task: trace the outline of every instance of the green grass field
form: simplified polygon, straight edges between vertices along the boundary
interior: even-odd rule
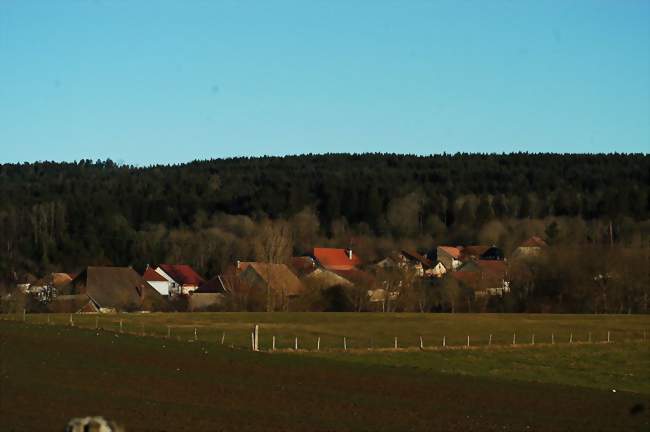
[[[124,314],[102,317],[73,315],[74,327],[69,326],[69,315],[31,315],[0,321],[0,430],[59,430],[69,417],[100,413],[126,423],[127,430],[584,430],[647,430],[650,426],[650,343],[643,340],[645,328],[650,327],[650,316],[537,315],[305,314],[208,313],[204,314]],[[276,335],[278,348],[293,346],[295,336],[304,350],[250,353],[250,332],[255,323],[260,324],[262,349],[270,348],[270,337]],[[428,347],[445,337],[451,348],[438,348],[389,350],[397,336],[401,346],[419,346],[420,334]],[[467,336],[481,346],[470,349],[462,348]],[[340,344],[345,335],[350,349],[344,352]],[[321,352],[314,351],[316,338],[321,337]],[[604,339],[609,330],[612,343],[595,343]],[[518,342],[513,348],[511,335],[516,331]],[[489,334],[493,334],[493,346],[486,346]],[[553,333],[557,344],[548,344]],[[219,343],[225,330],[226,344]],[[172,338],[165,338],[170,325]],[[196,327],[199,341],[193,341]],[[567,343],[572,332],[574,344]],[[120,319],[124,333],[119,333]]]
[[[518,345],[531,344],[534,336],[536,344],[550,343],[553,339],[557,344],[577,343],[606,341],[608,331],[612,341],[641,340],[650,328],[650,317],[635,315],[558,315],[536,314],[415,314],[393,313],[240,313],[171,313],[96,315],[73,315],[74,325],[93,329],[96,325],[107,330],[119,331],[121,320],[123,332],[153,335],[165,337],[170,331],[171,336],[185,340],[193,338],[195,328],[201,341],[220,341],[225,334],[225,344],[240,347],[250,347],[250,334],[255,324],[260,324],[260,349],[270,349],[272,337],[276,336],[276,349],[293,348],[297,336],[300,349],[315,350],[319,336],[322,350],[343,350],[343,336],[348,349],[393,348],[396,336],[399,348],[420,347],[420,336],[426,348],[441,347],[444,338],[447,347],[465,346],[469,335],[471,346],[487,346],[492,334],[492,345],[510,346],[514,336]],[[44,324],[48,322],[63,325],[69,325],[69,314],[35,314],[26,316],[27,322]],[[21,320],[21,315],[13,318]]]

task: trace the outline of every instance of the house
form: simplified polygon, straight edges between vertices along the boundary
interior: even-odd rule
[[[312,257],[308,256],[301,256],[297,257],[292,257],[290,261],[290,267],[293,272],[300,278],[304,277],[315,271],[318,267],[316,260]]]
[[[237,276],[245,285],[266,291],[269,289],[274,298],[274,304],[278,305],[282,305],[282,308],[287,309],[290,300],[302,294],[304,287],[296,275],[291,271],[287,265],[282,264],[255,262],[245,262],[237,261]]]
[[[430,275],[433,277],[439,278],[443,276],[443,275],[447,273],[447,269],[443,264],[442,262],[438,261],[432,269],[430,269]]]
[[[477,260],[481,258],[490,248],[490,246],[482,245],[469,245],[461,248],[461,254],[460,259],[463,263],[471,260]]]
[[[169,296],[171,285],[172,287],[173,282],[171,282],[153,268],[148,265],[143,275],[143,279],[159,293],[164,296]]]
[[[515,249],[512,254],[512,258],[523,258],[536,257],[540,255],[544,249],[548,246],[546,242],[541,238],[537,236],[532,236]]]
[[[323,289],[331,288],[337,286],[346,287],[348,288],[353,286],[352,282],[335,272],[320,267],[303,277],[303,282],[313,287],[317,287]]]
[[[415,272],[416,275],[420,277],[429,277],[433,276],[432,270],[436,266],[430,259],[416,252],[404,250],[402,250],[397,256],[399,264],[402,268],[406,268]]]
[[[42,278],[31,284],[25,291],[26,294],[34,295],[38,301],[45,303],[53,300],[56,296],[58,290],[73,279],[72,275],[65,273],[50,273],[50,274]]]
[[[355,255],[351,249],[329,248],[313,248],[313,256],[320,266],[328,270],[336,271],[341,270],[352,270],[362,263],[360,259],[357,255]]]
[[[199,288],[200,285],[205,282],[204,280],[191,266],[183,264],[161,264],[154,270],[166,279],[166,280],[170,282],[169,295],[186,295]]]
[[[473,289],[476,297],[497,295],[502,296],[510,291],[510,283],[508,279],[507,265],[504,261],[494,260],[475,260],[469,262],[464,265],[456,272],[452,273],[452,276],[461,283]]]
[[[150,310],[164,302],[163,297],[153,288],[134,270],[129,267],[87,267],[84,271],[60,288],[56,300],[49,304],[54,312],[110,312],[119,311]]]
[[[435,254],[436,255],[434,259],[438,262],[442,263],[447,271],[454,271],[459,268],[462,264],[461,257],[461,247],[445,246],[437,246]]]
[[[223,281],[221,275],[219,275],[205,282],[197,289],[191,292],[189,296],[189,310],[192,311],[204,310],[222,304],[227,293],[224,282]]]

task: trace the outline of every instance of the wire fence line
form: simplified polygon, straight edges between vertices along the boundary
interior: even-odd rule
[[[28,314],[24,312],[20,314],[8,314],[0,315],[1,320],[21,321],[27,324],[76,327],[86,329],[147,337],[167,338],[180,341],[216,343],[233,348],[269,352],[365,352],[428,351],[472,349],[542,347],[614,343],[618,342],[647,341],[647,330],[598,329],[590,330],[580,329],[575,331],[571,329],[553,330],[498,331],[464,335],[454,334],[433,335],[414,332],[408,335],[396,330],[394,335],[382,334],[369,334],[365,337],[327,333],[279,332],[272,326],[253,324],[239,328],[221,327],[216,324],[178,324],[155,322],[147,322],[146,314]]]

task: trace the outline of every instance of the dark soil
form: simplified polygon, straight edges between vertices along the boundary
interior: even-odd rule
[[[465,431],[650,430],[650,396],[621,392],[612,392],[573,387],[425,373],[408,368],[360,365],[294,355],[254,353],[228,349],[216,344],[183,342],[64,327],[30,326],[9,322],[0,322],[0,431],[61,431],[72,416],[102,415],[124,424],[127,430],[178,431],[258,430],[263,431],[380,430]]]

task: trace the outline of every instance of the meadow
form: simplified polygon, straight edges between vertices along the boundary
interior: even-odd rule
[[[272,349],[272,337],[276,338],[276,349],[294,349],[296,337],[300,350],[316,350],[320,337],[320,350],[343,350],[345,343],[346,350],[395,349],[395,337],[399,348],[420,348],[420,338],[425,349],[443,348],[466,347],[468,336],[471,347],[526,345],[607,342],[619,342],[646,339],[650,325],[650,317],[642,315],[491,314],[428,314],[406,313],[284,313],[222,312],[216,313],[143,313],[95,315],[39,314],[12,317],[17,320],[25,319],[28,323],[70,325],[88,328],[100,327],[106,330],[173,338],[185,340],[197,338],[202,341],[221,342],[233,347],[248,348],[252,345],[250,335],[256,325],[260,326],[260,349],[267,350]]]
[[[650,316],[538,315],[499,315],[231,313],[174,314],[73,315],[73,327],[69,315],[33,315],[5,317],[0,323],[0,425],[2,430],[50,430],[72,416],[100,414],[120,420],[131,430],[623,430],[647,430],[650,423],[650,344],[643,338]],[[260,353],[250,352],[250,332],[255,324],[260,324]],[[343,337],[350,341],[346,352],[339,346]],[[276,335],[276,352],[270,352],[272,335]],[[418,349],[420,335],[425,342],[425,350]],[[404,347],[394,350],[394,337]],[[471,349],[462,346],[469,334]],[[321,351],[315,349],[317,338],[321,337]],[[300,350],[291,349],[297,336]],[[518,341],[514,347],[511,338],[516,331]],[[443,336],[448,342],[447,348],[440,347]],[[488,345],[488,334],[493,334],[493,345]],[[608,331],[611,341],[604,343]]]

